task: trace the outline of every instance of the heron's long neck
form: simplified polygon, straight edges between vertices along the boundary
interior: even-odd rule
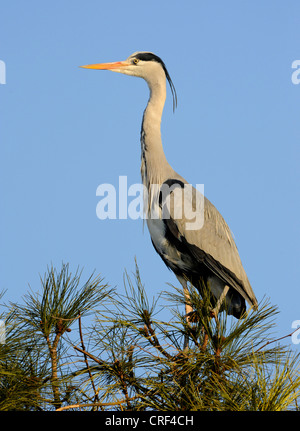
[[[142,153],[141,158],[141,171],[143,183],[147,188],[151,184],[161,184],[165,179],[166,171],[169,166],[166,159],[163,149],[161,137],[161,119],[166,97],[166,83],[165,79],[158,79],[157,81],[148,83],[150,90],[150,97],[146,108],[144,112],[141,133],[141,149]]]

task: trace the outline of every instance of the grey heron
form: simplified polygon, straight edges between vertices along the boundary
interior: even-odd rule
[[[177,97],[174,85],[163,61],[156,55],[150,52],[136,52],[123,61],[88,65],[80,67],[91,69],[108,70],[142,78],[147,82],[150,92],[149,100],[143,115],[141,131],[141,169],[142,181],[148,192],[147,223],[153,245],[155,249],[169,269],[173,271],[182,285],[184,290],[187,314],[192,311],[188,298],[187,282],[189,282],[201,292],[204,284],[209,290],[213,307],[216,315],[225,308],[230,315],[240,319],[246,309],[246,300],[253,309],[257,309],[257,301],[243,266],[234,240],[230,230],[224,219],[212,203],[205,196],[202,205],[203,217],[202,224],[196,229],[188,229],[186,216],[181,213],[181,217],[175,217],[174,212],[177,204],[174,199],[181,192],[179,200],[183,205],[186,199],[192,200],[198,195],[194,187],[189,195],[184,193],[188,188],[189,183],[172,169],[167,160],[163,149],[161,135],[161,120],[166,98],[166,82],[168,81],[173,97],[173,110],[177,105]],[[164,185],[170,192],[162,193]]]

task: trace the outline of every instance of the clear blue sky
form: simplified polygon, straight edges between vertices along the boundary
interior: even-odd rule
[[[300,318],[299,305],[299,228],[300,194],[299,190],[300,86],[292,83],[292,61],[299,59],[300,4],[298,0],[231,1],[108,1],[10,1],[2,4],[0,19],[0,59],[6,63],[6,85],[0,85],[0,188],[1,201],[0,222],[0,290],[7,289],[6,300],[20,301],[30,285],[34,291],[39,288],[39,277],[50,263],[60,267],[62,261],[69,262],[73,271],[80,264],[86,276],[95,269],[110,285],[123,287],[123,270],[133,271],[135,255],[140,267],[142,277],[150,296],[168,288],[167,283],[176,283],[175,277],[166,268],[152,247],[149,235],[141,220],[100,220],[96,218],[97,186],[102,183],[118,184],[119,175],[128,175],[128,184],[140,182],[140,125],[148,94],[147,85],[142,80],[109,72],[80,69],[79,65],[107,61],[122,60],[137,50],[151,50],[164,60],[177,90],[179,107],[173,115],[170,91],[165,108],[162,129],[165,152],[172,167],[193,184],[204,183],[205,193],[223,215],[234,234],[244,266],[259,301],[265,296],[280,308],[278,335],[290,333],[292,321]]]

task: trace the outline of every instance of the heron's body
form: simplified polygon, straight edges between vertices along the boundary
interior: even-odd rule
[[[175,273],[185,290],[187,280],[200,290],[204,282],[209,288],[212,294],[213,303],[219,299],[226,285],[228,290],[224,303],[229,313],[239,318],[245,310],[245,299],[252,307],[257,308],[257,302],[241,262],[238,251],[229,228],[221,215],[208,199],[202,197],[202,205],[200,209],[203,213],[202,225],[196,229],[188,228],[188,220],[182,211],[181,217],[175,217],[175,208],[179,203],[184,206],[186,200],[193,201],[193,208],[196,208],[194,201],[199,193],[194,189],[189,193],[184,193],[191,189],[187,181],[174,171],[167,161],[163,149],[161,137],[161,119],[166,97],[166,78],[169,82],[176,103],[176,94],[173,84],[164,64],[159,57],[151,53],[133,53],[127,60],[123,62],[86,66],[97,69],[107,69],[143,78],[147,81],[150,91],[150,97],[146,108],[144,112],[141,131],[141,173],[143,183],[148,191],[148,199],[145,210],[147,211],[147,224],[154,247],[165,263]],[[164,187],[169,190],[169,194],[163,193]]]

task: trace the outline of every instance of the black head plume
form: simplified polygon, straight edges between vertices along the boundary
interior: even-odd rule
[[[173,99],[173,112],[174,112],[177,106],[177,96],[176,92],[175,87],[164,63],[161,59],[161,58],[154,54],[150,52],[142,52],[136,54],[135,57],[136,58],[143,61],[154,61],[158,62],[162,66],[169,84],[172,93]]]

